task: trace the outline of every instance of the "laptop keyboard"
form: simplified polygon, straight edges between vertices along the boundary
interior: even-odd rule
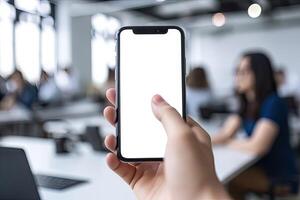
[[[50,189],[58,190],[62,190],[87,182],[86,180],[82,180],[74,179],[59,177],[36,174],[35,176],[36,182],[39,187],[42,187]]]

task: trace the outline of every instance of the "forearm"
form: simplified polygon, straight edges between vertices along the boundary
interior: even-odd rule
[[[267,119],[262,119],[257,122],[257,123],[251,137],[244,139],[237,139],[231,140],[227,143],[230,147],[255,154],[259,156],[263,156],[268,153],[273,144],[276,137],[278,133],[278,126],[274,122]]]
[[[206,188],[205,190],[200,193],[197,199],[200,200],[204,200],[208,199],[213,200],[220,200],[218,199],[226,200],[230,200],[232,199],[229,195],[225,190],[225,189],[222,184],[218,181],[216,181],[218,182],[211,186]]]
[[[238,116],[232,115],[234,116],[230,116],[226,121],[223,127],[219,132],[219,133],[213,136],[212,139],[212,143],[215,144],[222,144],[227,143],[230,139],[234,137],[236,133],[240,126],[241,120]]]
[[[250,139],[232,139],[226,144],[231,148],[232,148],[243,151],[259,155],[262,154],[263,154],[263,150],[258,147],[255,146]]]
[[[211,138],[212,144],[223,144],[227,142],[231,139],[231,137],[223,133],[218,133],[220,134],[213,135]]]

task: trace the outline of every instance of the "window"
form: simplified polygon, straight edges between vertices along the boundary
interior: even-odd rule
[[[55,46],[55,36],[54,21],[52,17],[47,17],[49,18],[45,18],[42,23],[41,42],[41,62],[43,70],[44,70],[48,73],[52,74],[56,72],[56,65]]]
[[[13,57],[13,21],[15,17],[15,9],[11,5],[4,1],[0,1],[0,75],[4,77],[6,77],[13,72],[14,68]]]
[[[15,35],[16,39],[15,38],[16,44],[16,65],[18,69],[22,72],[26,80],[33,83],[39,80],[40,74],[39,46],[39,35],[38,18],[34,15],[26,13],[21,13],[24,15],[20,15],[20,21],[16,25]]]
[[[101,37],[94,37],[92,40],[92,64],[92,81],[97,85],[99,85],[105,81],[108,75],[108,71],[106,63],[106,60],[101,58],[103,58],[106,57],[105,45],[106,44],[103,38]]]
[[[56,61],[55,46],[55,42],[54,5],[47,0],[13,0],[15,1],[0,0],[0,75],[6,77],[13,72],[16,66],[22,73],[27,80],[33,83],[39,80],[41,68],[50,73],[55,73],[57,68]]]
[[[108,68],[114,68],[116,63],[115,62],[115,41],[114,39],[116,31],[120,28],[120,23],[118,19],[101,14],[97,14],[92,17],[92,21],[93,35],[91,49],[92,47],[92,80],[94,84],[99,85],[103,84],[107,80],[108,72]]]

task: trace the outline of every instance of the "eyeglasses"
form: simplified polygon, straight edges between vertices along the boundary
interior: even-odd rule
[[[237,68],[235,72],[235,75],[238,76],[245,76],[249,75],[252,71],[249,69],[241,69]]]

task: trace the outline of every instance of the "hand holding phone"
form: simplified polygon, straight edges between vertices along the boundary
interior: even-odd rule
[[[116,155],[116,153],[109,153],[106,160],[109,167],[125,181],[133,190],[138,199],[144,200],[145,199],[230,199],[230,198],[217,178],[216,174],[209,135],[195,122],[188,118],[186,123],[179,113],[164,100],[159,96],[156,95],[152,100],[151,104],[153,115],[158,122],[164,127],[164,133],[167,137],[167,141],[166,152],[164,162],[159,162],[125,163],[120,161]],[[116,114],[114,106],[107,106],[104,111],[105,118],[114,126]],[[105,140],[105,146],[113,152],[115,152],[117,143],[114,135],[108,135]],[[107,99],[115,106],[115,89],[111,89],[107,91]],[[137,119],[136,123],[139,123]]]

